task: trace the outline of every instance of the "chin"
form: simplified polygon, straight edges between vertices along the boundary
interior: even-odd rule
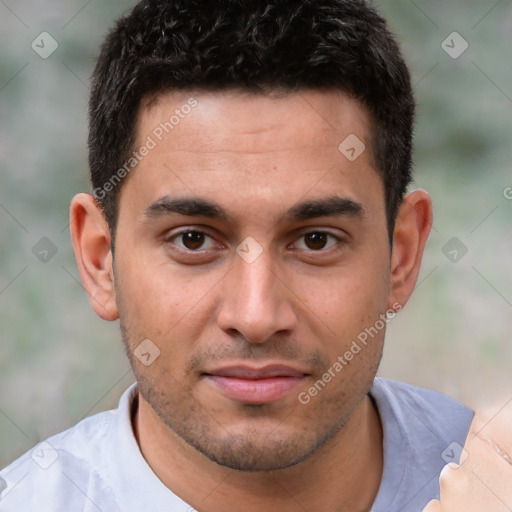
[[[184,441],[210,460],[215,463],[230,469],[241,471],[274,471],[291,467],[296,465],[310,457],[333,437],[342,428],[343,423],[339,424],[334,428],[324,429],[322,434],[314,433],[314,429],[307,429],[303,426],[294,428],[290,426],[286,429],[283,421],[280,425],[257,429],[253,426],[244,429],[239,427],[236,432],[230,432],[221,426],[217,428],[186,430],[179,432],[175,431]]]
[[[216,444],[208,446],[193,446],[209,459],[217,464],[233,470],[242,471],[266,472],[289,468],[310,457],[316,450],[317,446],[299,446],[293,439],[277,443],[269,443],[268,439],[258,443],[251,441],[240,439],[234,442],[228,441],[222,445]]]

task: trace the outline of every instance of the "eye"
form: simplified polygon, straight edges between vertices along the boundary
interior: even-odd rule
[[[302,250],[322,251],[333,247],[342,242],[341,238],[336,236],[331,233],[324,231],[314,231],[307,233],[303,234],[298,240],[304,240],[302,244],[300,243],[296,244],[296,247]]]
[[[189,229],[172,235],[165,241],[174,243],[180,248],[189,251],[207,250],[213,248],[215,245],[213,238],[204,232],[196,230],[191,230]]]

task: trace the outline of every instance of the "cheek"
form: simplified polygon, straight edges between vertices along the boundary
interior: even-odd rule
[[[324,281],[323,286],[308,287],[314,291],[310,294],[308,307],[319,314],[317,320],[309,314],[318,327],[314,335],[323,345],[321,349],[325,354],[329,364],[327,379],[331,379],[328,392],[324,393],[321,401],[344,399],[342,395],[358,397],[359,392],[370,387],[381,357],[386,323],[380,316],[386,314],[388,293],[387,270],[383,261],[379,260],[371,263],[361,261],[357,264],[341,269]]]
[[[157,344],[163,355],[167,354],[179,359],[180,346],[184,351],[190,351],[199,337],[204,321],[202,317],[207,295],[219,279],[218,273],[197,273],[193,276],[175,268],[166,262],[154,264],[146,261],[134,251],[124,260],[120,260],[117,265],[118,271],[116,278],[117,298],[121,322],[126,326],[131,347],[139,340],[149,338]]]
[[[164,266],[155,267],[131,258],[129,262],[127,261],[120,273],[118,285],[121,295],[124,314],[129,318],[133,326],[135,321],[139,328],[152,329],[169,329],[186,310],[186,304],[184,300],[187,296],[187,288],[175,280],[170,280],[168,274]]]
[[[341,267],[313,282],[308,280],[301,294],[304,303],[309,311],[314,313],[325,327],[325,330],[345,340],[349,337],[353,337],[366,328],[373,326],[381,313],[386,313],[389,291],[388,268],[385,263],[380,259],[369,264],[362,261],[345,267]]]

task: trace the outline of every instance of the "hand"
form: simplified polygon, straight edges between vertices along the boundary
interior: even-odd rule
[[[440,477],[440,500],[432,500],[422,512],[512,512],[512,400],[502,409],[493,413],[487,411],[476,415],[471,425],[466,443],[464,447],[467,453],[461,457],[461,465],[449,464],[442,471]]]

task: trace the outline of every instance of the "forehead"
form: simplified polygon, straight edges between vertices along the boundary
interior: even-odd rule
[[[337,149],[341,141],[350,134],[356,134],[365,139],[370,132],[369,116],[364,106],[340,91],[303,90],[299,92],[257,94],[234,90],[217,92],[196,91],[167,93],[143,101],[140,109],[136,132],[139,139],[150,134],[172,140],[173,150],[187,150],[191,148],[198,152],[210,153],[233,149],[233,143],[241,144],[240,151],[244,153],[295,150],[299,147],[308,148],[315,147]]]
[[[334,193],[361,203],[371,201],[371,192],[383,195],[381,180],[375,169],[371,148],[369,114],[360,103],[338,91],[305,91],[276,95],[260,95],[236,91],[211,92],[197,91],[164,93],[149,103],[143,102],[138,116],[135,149],[149,148],[129,176],[120,196],[130,196],[130,203],[141,211],[158,198],[168,195],[195,196],[203,198],[216,197],[225,204],[226,209],[247,206],[251,203],[265,201],[269,213],[283,211],[284,207],[307,195],[312,199]]]

